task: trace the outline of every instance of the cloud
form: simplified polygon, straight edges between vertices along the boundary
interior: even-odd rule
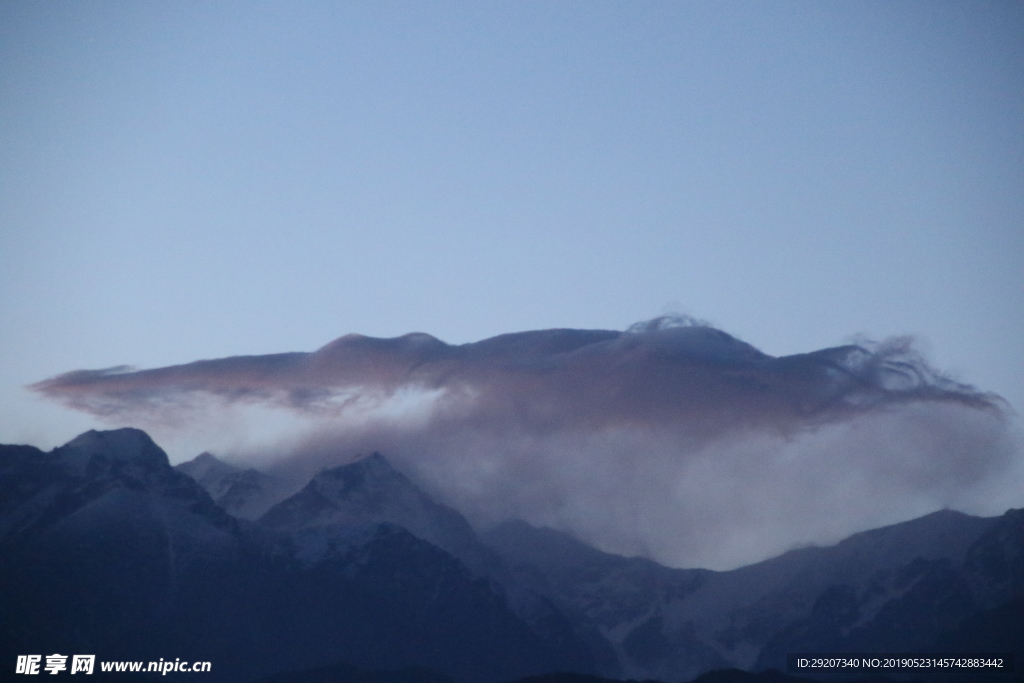
[[[39,393],[112,422],[181,433],[235,419],[249,411],[291,416],[286,446],[279,438],[273,446],[288,454],[277,465],[306,474],[374,449],[387,453],[435,494],[483,525],[512,516],[566,530],[611,551],[646,555],[673,565],[736,566],[802,543],[835,540],[847,533],[951,506],[976,510],[982,500],[1008,499],[998,484],[1018,461],[1000,398],[950,380],[929,367],[907,338],[856,344],[775,358],[719,330],[688,318],[664,317],[620,331],[562,329],[508,334],[465,345],[449,345],[425,333],[385,340],[348,334],[314,352],[226,358],[150,370],[123,368],[65,373],[32,386]],[[250,438],[239,449],[259,450]]]
[[[626,425],[652,425],[685,421],[694,432],[711,435],[739,427],[779,428],[838,419],[885,405],[925,401],[953,403],[981,409],[997,409],[998,399],[947,379],[927,366],[905,338],[870,346],[851,345],[780,358],[771,357],[721,331],[684,318],[659,318],[622,332],[594,330],[548,330],[504,335],[455,347],[426,334],[411,334],[389,340],[348,334],[314,352],[224,358],[138,372],[125,366],[102,370],[70,372],[32,385],[32,389],[77,410],[112,419],[143,414],[166,417],[212,399],[225,403],[263,404],[308,413],[335,415],[386,401],[402,390],[444,391],[449,409],[470,412],[484,420],[513,421],[517,427],[603,429]]]

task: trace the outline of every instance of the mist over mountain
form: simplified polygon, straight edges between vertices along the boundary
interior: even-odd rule
[[[775,358],[724,332],[689,318],[659,318],[623,331],[554,329],[508,334],[469,344],[450,345],[422,332],[387,340],[348,334],[314,352],[224,358],[149,370],[118,369],[72,371],[32,386],[38,393],[116,424],[143,426],[166,440],[207,437],[210,447],[289,482],[304,482],[321,470],[382,451],[434,499],[464,514],[479,529],[513,518],[560,530],[607,551],[647,557],[675,567],[731,568],[810,543],[833,543],[850,534],[947,508],[990,515],[1024,503],[1024,468],[1017,426],[1000,398],[948,378],[928,364],[907,338],[849,345]]]
[[[647,559],[608,554],[558,531],[511,520],[479,535],[458,512],[436,502],[379,454],[324,471],[254,522],[238,520],[217,504],[197,481],[170,466],[165,453],[140,430],[87,433],[48,453],[28,446],[0,446],[0,657],[12,663],[16,654],[45,651],[94,653],[102,660],[153,660],[168,655],[215,662],[210,681],[301,680],[308,677],[493,683],[555,672],[679,682],[718,669],[781,670],[787,652],[830,651],[1012,652],[1024,657],[1024,510],[983,519],[948,510],[854,535],[833,546],[805,548],[734,570],[672,569]],[[197,477],[224,468],[206,455],[191,469]]]
[[[314,667],[345,661],[368,669],[424,665],[459,681],[497,681],[564,668],[592,673],[598,666],[566,621],[529,622],[514,612],[502,588],[474,574],[445,550],[371,514],[330,524],[312,518],[289,527],[241,523],[218,506],[197,482],[171,467],[164,452],[139,430],[125,429],[109,432],[89,432],[48,454],[30,447],[0,446],[0,659],[9,664],[17,655],[39,651],[93,653],[101,660],[156,660],[173,652],[182,659],[216,662],[210,681],[246,681],[275,672]],[[314,544],[305,532],[315,524],[320,532]]]
[[[202,486],[218,505],[234,516],[242,519],[253,520],[261,516],[276,500],[285,496],[290,491],[287,482],[276,479],[254,468],[240,469],[220,460],[208,452],[204,452],[194,459],[177,465],[175,469],[189,476]]]

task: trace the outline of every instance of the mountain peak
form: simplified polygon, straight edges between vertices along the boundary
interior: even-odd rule
[[[311,480],[310,485],[315,487],[319,492],[346,497],[354,495],[358,492],[376,497],[401,490],[406,494],[423,495],[405,476],[395,469],[387,459],[379,453],[375,452],[369,456],[351,463],[322,471]]]
[[[324,470],[312,478],[298,494],[269,510],[262,521],[277,526],[321,526],[327,524],[353,525],[374,521],[388,521],[404,526],[403,522],[436,505],[406,477],[394,468],[383,455],[376,453],[351,463]]]
[[[130,520],[131,525],[149,526],[167,531],[168,519],[184,520],[183,526],[196,525],[225,531],[233,528],[234,520],[216,505],[197,483],[172,468],[164,451],[142,430],[126,428],[106,431],[89,430],[49,453],[41,453],[29,459],[21,458],[20,474],[12,481],[17,485],[4,492],[7,523],[0,523],[0,536],[8,541],[45,533],[52,528],[66,528],[80,524],[119,524],[119,520]]]
[[[240,469],[219,459],[207,451],[205,451],[193,459],[176,465],[175,469],[184,473],[199,481],[211,477],[223,477],[232,475],[241,471]]]
[[[207,450],[196,456],[193,461],[200,464],[210,464],[219,463],[226,466],[231,467],[219,459]]]
[[[190,477],[205,489],[217,504],[233,516],[254,521],[276,502],[280,500],[278,496],[284,484],[273,477],[253,468],[244,469],[225,462],[208,452],[204,452],[193,459],[176,465],[174,469]]]
[[[95,430],[87,431],[55,450],[67,463],[80,472],[84,472],[86,467],[98,457],[114,460],[129,466],[149,472],[169,467],[169,462],[166,454],[144,431],[133,428],[99,431]]]
[[[317,475],[298,493],[270,509],[259,521],[265,525],[294,532],[330,527],[337,530],[386,523],[401,527],[419,538],[442,548],[472,567],[480,567],[489,561],[489,551],[480,544],[468,522],[457,511],[435,502],[378,452],[354,462],[325,470]]]

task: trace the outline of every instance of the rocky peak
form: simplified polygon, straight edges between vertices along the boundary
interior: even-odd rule
[[[204,452],[192,460],[178,464],[174,469],[192,478],[208,492],[215,502],[232,515],[246,520],[255,520],[283,497],[280,493],[284,483],[258,470],[251,468],[243,469],[222,461],[208,452]]]
[[[175,466],[176,469],[198,480],[210,477],[221,477],[237,473],[240,469],[219,459],[208,451],[205,451],[193,459]]]
[[[260,520],[260,524],[293,532],[318,528],[340,529],[385,523],[404,528],[415,536],[449,552],[477,571],[482,571],[493,559],[489,550],[480,543],[468,522],[455,510],[435,502],[379,453],[374,454],[350,464],[328,469],[315,476],[301,491],[270,509]]]
[[[232,531],[238,523],[221,509],[195,481],[171,467],[165,452],[142,430],[127,428],[107,431],[89,431],[50,452],[20,457],[6,473],[11,482],[0,528],[0,537],[10,542],[37,536],[52,528],[65,528],[81,524],[118,526],[127,520],[131,523],[155,528],[207,526]]]
[[[112,468],[133,470],[136,474],[146,475],[169,469],[170,465],[166,453],[142,430],[130,428],[103,431],[91,430],[80,435],[66,444],[54,450],[54,454],[77,475],[93,475]]]
[[[458,515],[453,511],[436,504],[377,452],[370,456],[349,464],[324,470],[314,477],[299,493],[271,509],[263,518],[262,522],[278,526],[318,526],[326,524],[356,524],[385,521],[407,527],[418,517],[441,510]]]
[[[399,498],[404,499],[408,503],[430,503],[429,499],[402,474],[393,468],[389,462],[379,453],[374,454],[353,463],[325,470],[311,480],[310,486],[322,495],[328,496],[337,502],[359,503],[378,510]]]

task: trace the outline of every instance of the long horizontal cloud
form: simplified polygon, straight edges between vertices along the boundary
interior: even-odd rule
[[[250,409],[259,410],[259,424],[281,414],[294,420],[290,441],[264,444],[276,453],[278,471],[300,477],[379,449],[435,495],[483,526],[512,516],[561,529],[611,551],[645,555],[674,566],[730,567],[757,560],[802,543],[834,541],[849,533],[952,506],[974,512],[1002,512],[998,505],[1019,499],[1020,458],[999,398],[953,381],[932,369],[905,338],[775,358],[717,329],[683,318],[660,318],[623,331],[558,329],[508,334],[469,344],[450,345],[423,333],[384,340],[349,334],[314,352],[226,358],[142,371],[125,368],[72,372],[32,385],[37,392],[114,423],[148,427],[170,437],[213,422],[206,434],[231,432],[232,419]],[[236,460],[262,455],[250,445],[234,449]],[[236,431],[251,431],[252,422],[242,423]]]
[[[387,340],[348,334],[314,352],[225,358],[141,371],[124,367],[70,372],[32,385],[31,389],[79,410],[110,419],[143,411],[170,410],[202,395],[228,402],[262,403],[307,412],[335,412],[406,389],[445,390],[450,401],[524,424],[592,428],[683,421],[695,429],[712,432],[738,426],[780,426],[837,419],[890,404],[924,401],[950,402],[981,409],[997,409],[999,399],[944,377],[929,367],[904,338],[872,346],[850,345],[776,358],[716,329],[679,318],[660,318],[623,331],[558,329],[508,334],[469,344],[450,345],[421,332]]]

